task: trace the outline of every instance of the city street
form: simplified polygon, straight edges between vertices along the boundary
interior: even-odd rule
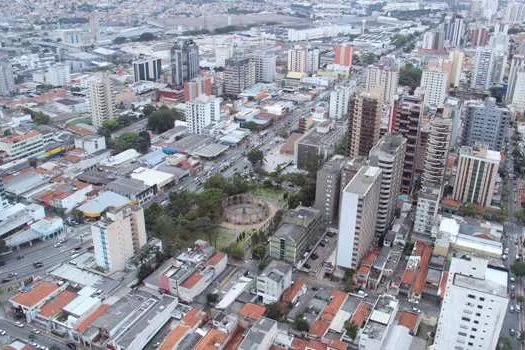
[[[7,335],[0,338],[0,344],[4,344],[9,343],[17,339],[25,341],[29,343],[33,343],[50,348],[51,346],[56,347],[60,349],[68,349],[64,345],[63,340],[47,333],[40,332],[40,334],[34,334],[31,332],[34,328],[30,325],[26,325],[22,328],[17,327],[14,322],[3,319],[0,319],[0,329],[6,331]]]

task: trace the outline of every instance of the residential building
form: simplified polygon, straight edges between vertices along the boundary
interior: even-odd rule
[[[359,349],[376,350],[384,349],[388,334],[394,326],[396,317],[399,307],[399,301],[393,296],[386,294],[379,297],[375,303],[373,308],[360,334],[359,341]]]
[[[452,86],[453,87],[458,87],[459,85],[462,72],[463,68],[464,58],[464,52],[460,49],[456,49],[449,50],[449,58],[452,62],[452,66],[451,73],[448,79]]]
[[[354,89],[350,86],[336,86],[330,93],[329,118],[338,120],[342,119],[347,116],[348,112],[348,108],[350,97]]]
[[[204,128],[220,120],[220,107],[221,99],[214,96],[200,96],[190,101],[186,102],[186,121],[189,134],[190,133],[197,134],[201,134]]]
[[[430,235],[433,223],[438,213],[443,187],[444,178],[452,130],[452,120],[448,109],[439,109],[430,121],[430,129],[425,152],[424,165],[421,181],[421,190],[418,199],[414,227],[414,231],[426,235]]]
[[[170,50],[171,70],[172,83],[175,87],[182,88],[184,84],[184,82],[189,81],[197,77],[200,71],[199,64],[199,46],[192,40],[181,40],[176,42]]]
[[[379,167],[382,171],[380,195],[379,199],[378,208],[376,230],[376,238],[381,238],[390,227],[391,223],[394,218],[394,209],[396,198],[400,193],[406,144],[406,139],[400,135],[385,134],[372,149],[369,154],[369,161],[371,166]]]
[[[313,48],[309,46],[303,46],[297,45],[288,50],[288,71],[293,72],[308,73],[306,74],[316,73],[319,68],[320,58],[320,50],[317,48]]]
[[[270,349],[274,341],[277,336],[278,330],[278,322],[272,319],[267,318],[263,317],[256,322],[250,329],[242,341],[236,349],[243,350],[266,350]]]
[[[444,47],[443,33],[439,28],[437,29],[431,30],[424,33],[423,38],[422,49],[426,50],[437,51],[442,51]]]
[[[467,101],[465,108],[465,114],[462,139],[462,145],[473,146],[480,144],[486,145],[488,149],[500,152],[504,144],[505,136],[505,131],[510,120],[510,114],[508,108],[497,106],[495,98],[486,98],[484,102],[480,101]]]
[[[226,66],[224,72],[224,94],[235,95],[242,93],[245,89],[250,87],[256,83],[256,71],[255,62],[252,57],[241,57],[237,58],[233,58],[226,60]]]
[[[339,45],[334,48],[334,64],[345,66],[352,66],[353,52],[353,47],[347,44],[341,44],[343,45]]]
[[[507,23],[518,24],[522,24],[525,20],[525,4],[517,2],[510,2],[509,4],[508,2],[504,12],[504,18]]]
[[[263,304],[268,304],[278,302],[283,292],[292,285],[292,265],[278,260],[272,260],[270,263],[257,278],[256,287],[257,295],[262,298]]]
[[[212,90],[213,85],[214,81],[213,77],[209,76],[202,76],[194,79],[190,81],[184,82],[184,100],[189,101],[194,99],[200,96],[209,96],[213,95]]]
[[[109,209],[101,219],[96,223],[91,225],[91,232],[93,240],[95,259],[98,266],[110,273],[124,270],[126,266],[127,261],[135,255],[139,253],[141,248],[146,244],[147,240],[144,216],[144,210],[140,207],[130,205],[119,209]]]
[[[367,156],[371,149],[378,141],[380,136],[381,116],[381,102],[377,95],[371,93],[363,92],[362,93],[352,96],[349,103],[348,134],[348,144],[347,153],[349,157],[363,156]]]
[[[508,309],[508,272],[498,267],[493,267],[487,260],[474,257],[458,258],[454,257],[451,262],[446,283],[434,341],[434,349],[448,349],[471,348],[488,350],[497,348],[499,337]]]
[[[514,98],[515,93],[515,89],[518,79],[518,73],[522,71],[525,66],[525,56],[517,54],[512,57],[508,79],[508,85],[506,94],[505,99],[508,102],[512,102]],[[522,78],[523,80],[523,75]]]
[[[0,179],[0,210],[4,210],[5,209],[9,206],[9,202],[7,198],[7,196],[5,192],[4,183],[2,179]]]
[[[488,45],[490,34],[490,30],[487,26],[483,25],[476,25],[476,27],[474,28],[469,29],[470,45],[472,48],[483,47]]]
[[[442,105],[445,99],[447,92],[447,83],[449,78],[447,72],[437,67],[427,68],[423,69],[420,86],[422,91],[424,91],[424,100],[426,106],[438,107]]]
[[[145,57],[141,57],[134,61],[133,60],[134,82],[143,81],[156,81],[160,79],[162,71],[161,58]]]
[[[315,126],[309,131],[296,141],[294,148],[294,159],[298,169],[316,171],[320,165],[333,155],[336,146],[344,136],[343,124],[333,121],[325,121]]]
[[[314,207],[320,211],[323,216],[326,223],[331,224],[337,223],[337,216],[339,209],[339,196],[341,189],[341,171],[346,158],[337,154],[328,161],[317,171],[316,186],[316,191]]]
[[[503,84],[507,65],[507,52],[498,52],[498,51],[494,53],[494,60],[492,72],[490,85],[496,85]]]
[[[276,75],[276,64],[277,56],[272,53],[263,52],[259,52],[253,55],[253,59],[255,66],[255,78],[256,82],[271,83],[275,81]]]
[[[14,79],[12,67],[9,62],[0,62],[0,96],[7,96],[11,94],[14,90]]]
[[[100,128],[105,120],[116,118],[116,103],[112,83],[109,77],[105,72],[104,74],[97,75],[91,78],[87,81],[88,91],[88,96],[89,108],[91,116],[92,124],[95,128]]]
[[[499,164],[501,160],[501,156],[500,152],[490,150],[481,146],[472,147],[464,146],[460,150],[453,194],[454,200],[464,203],[473,203],[486,207],[491,205],[493,195],[495,187],[496,179],[498,176]]]
[[[10,135],[0,137],[0,159],[5,163],[17,160],[31,158],[37,158],[43,154],[46,143],[44,137],[40,132],[33,130],[27,132],[15,131]]]
[[[76,148],[84,150],[88,155],[102,151],[106,149],[106,144],[104,136],[100,136],[94,135],[96,136],[87,136],[80,138],[76,138],[74,142]]]
[[[157,186],[147,186],[143,181],[131,178],[119,178],[105,185],[105,189],[121,195],[142,206],[148,202],[156,196],[157,192]]]
[[[403,170],[403,176],[401,188],[402,193],[410,193],[412,188],[415,174],[417,147],[419,143],[421,121],[423,113],[423,97],[417,96],[405,95],[399,97],[395,102],[393,111],[392,120],[390,128],[393,134],[400,134],[407,140]]]
[[[68,86],[71,82],[70,69],[70,64],[56,64],[52,66],[45,68],[44,70],[33,73],[33,81],[39,83],[46,85],[50,85],[56,87]]]
[[[465,29],[465,25],[464,18],[456,13],[451,15],[447,15],[443,23],[443,30],[444,34],[445,46],[450,48],[461,47],[463,42]]]
[[[525,65],[517,72],[516,77],[514,91],[511,103],[513,110],[522,114],[522,116],[525,112]]]
[[[323,225],[324,221],[320,211],[313,208],[300,206],[287,212],[284,216],[280,225],[270,239],[269,249],[268,250],[270,257],[288,262],[294,264],[303,258],[303,254],[319,239],[323,232]]]
[[[494,51],[490,48],[477,48],[474,58],[473,63],[473,67],[471,81],[471,88],[481,90],[487,90],[491,87],[492,83],[493,71],[494,67],[495,55]]]
[[[397,92],[399,77],[399,69],[390,65],[383,65],[378,64],[367,67],[366,76],[365,91],[370,92],[379,89],[381,95],[384,102],[389,103],[392,101]]]
[[[186,303],[192,303],[196,297],[204,292],[210,285],[226,268],[228,260],[227,255],[221,252],[217,252],[207,260],[204,266],[196,266],[196,269],[181,283],[176,285],[177,292],[177,296]]]
[[[338,238],[336,264],[342,267],[355,269],[361,260],[371,248],[375,236],[379,198],[381,187],[381,168],[370,166],[363,166],[352,179],[345,188],[342,194],[340,211],[339,216],[339,233]]]

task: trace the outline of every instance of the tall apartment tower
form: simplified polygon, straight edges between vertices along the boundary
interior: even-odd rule
[[[161,58],[155,58],[141,57],[133,62],[134,78],[134,82],[143,81],[155,81],[159,80],[162,71],[161,62]]]
[[[200,68],[199,67],[199,46],[192,40],[181,40],[176,42],[170,51],[172,82],[172,84],[178,88],[182,88],[185,82],[193,79],[199,75]]]
[[[2,179],[0,179],[0,210],[2,210],[8,207],[9,205],[9,204],[6,193],[5,192],[4,184]],[[339,193],[339,188],[338,191]]]
[[[507,92],[505,98],[506,102],[512,102],[516,85],[518,78],[518,74],[525,66],[525,56],[521,55],[515,55],[512,57],[511,64],[508,79],[508,83]]]
[[[371,248],[374,240],[376,228],[377,214],[381,184],[381,169],[377,167],[367,166],[363,166],[352,179],[345,188],[342,194],[340,211],[339,216],[339,231],[337,247],[336,265],[343,267],[355,269],[361,260]]]
[[[464,54],[462,50],[457,48],[450,50],[449,54],[449,58],[452,62],[451,76],[449,77],[449,81],[453,87],[458,87],[460,80],[463,67],[464,58]]]
[[[116,103],[112,83],[108,75],[104,73],[103,74],[97,75],[87,80],[89,109],[91,114],[92,124],[95,128],[100,128],[105,120],[109,120],[116,117]]]
[[[348,134],[348,147],[347,152],[350,157],[363,156],[367,156],[374,145],[378,142],[380,135],[382,104],[378,97],[366,92],[352,96],[349,103]]]
[[[460,150],[459,158],[453,194],[454,200],[464,203],[473,203],[486,207],[491,205],[496,179],[498,176],[499,164],[501,160],[501,156],[500,152],[489,150],[483,147],[474,147],[463,146]]]
[[[381,91],[382,98],[384,102],[390,103],[393,99],[396,94],[398,86],[399,76],[399,71],[397,67],[393,67],[386,65],[382,65],[376,64],[368,67],[366,73],[366,82],[365,89],[368,93],[378,89]]]
[[[220,108],[221,98],[213,96],[208,96],[202,95],[190,101],[186,102],[186,109],[185,114],[188,132],[195,134],[201,134],[204,128],[220,120]]]
[[[400,134],[407,140],[403,168],[403,173],[401,187],[401,192],[407,194],[411,192],[415,171],[417,148],[419,142],[421,121],[423,112],[423,99],[421,96],[401,95],[396,101],[393,109],[392,124],[390,129],[393,134]]]
[[[227,60],[224,72],[224,94],[235,95],[242,93],[245,89],[250,87],[256,83],[256,69],[254,60],[250,57],[239,58],[232,58]]]
[[[508,273],[500,268],[491,266],[487,260],[475,257],[468,258],[452,258],[440,311],[434,343],[434,349],[476,349],[489,350],[496,349],[509,302],[507,289]]]
[[[495,55],[492,49],[488,48],[478,48],[475,53],[471,81],[471,88],[479,90],[487,90],[490,88],[492,81],[494,65]]]
[[[423,69],[420,87],[424,91],[425,97],[425,105],[427,106],[438,107],[442,105],[445,99],[447,90],[448,74],[447,72],[443,70],[436,67],[429,69],[427,68]]]
[[[0,62],[0,96],[7,96],[11,94],[13,92],[14,88],[14,80],[12,68],[9,62]]]
[[[448,110],[438,109],[436,114],[430,119],[430,127],[425,154],[424,165],[421,182],[421,190],[418,197],[414,227],[415,232],[425,235],[430,235],[432,226],[437,215],[442,194],[445,171],[452,131],[452,120]]]
[[[442,51],[444,47],[443,33],[440,29],[436,29],[434,30],[428,31],[424,34],[423,39],[422,48],[426,50],[438,51]]]
[[[487,146],[488,150],[501,151],[505,137],[505,131],[510,119],[510,114],[508,108],[497,106],[495,98],[486,98],[484,102],[480,101],[470,101],[466,103],[465,110],[465,116],[462,139],[462,145],[473,146],[481,144]]]
[[[465,23],[463,17],[456,14],[446,16],[443,25],[444,38],[445,42],[445,46],[450,48],[461,47],[464,34],[465,30]]]
[[[276,61],[277,57],[275,54],[262,52],[259,52],[255,54],[254,53],[253,58],[255,66],[255,78],[256,82],[271,83],[275,81],[276,75]]]
[[[513,97],[511,103],[513,110],[522,114],[525,113],[525,67],[524,65],[516,75],[516,80],[515,84]]]
[[[141,207],[129,205],[119,209],[110,209],[106,213],[99,221],[91,226],[95,257],[97,265],[109,273],[117,271],[121,271],[125,269],[127,261],[135,255],[139,253],[141,248],[147,243],[147,238],[145,226],[144,213]]]
[[[295,72],[307,73],[308,74],[312,73],[316,73],[319,68],[320,58],[320,50],[317,48],[313,48],[309,46],[302,46],[298,45],[288,51],[288,71]]]
[[[381,188],[378,207],[376,231],[376,238],[381,238],[389,228],[394,216],[394,209],[396,197],[400,194],[403,171],[403,163],[405,154],[406,142],[405,138],[400,135],[385,134],[371,150],[369,156],[370,165],[381,168],[382,172]]]
[[[346,66],[352,66],[353,52],[353,47],[347,44],[341,44],[343,45],[336,46],[334,49],[334,64]]]
[[[323,216],[326,223],[331,224],[336,224],[339,207],[339,203],[341,182],[341,170],[346,158],[340,155],[336,155],[326,162],[317,173],[316,184],[317,184],[315,197],[314,208],[318,209]]]
[[[354,90],[354,88],[350,86],[337,86],[330,92],[329,109],[329,118],[339,120],[344,118],[348,113],[348,109],[350,97]]]

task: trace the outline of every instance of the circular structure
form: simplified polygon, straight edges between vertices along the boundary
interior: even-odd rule
[[[225,221],[234,225],[253,225],[261,223],[268,219],[271,213],[269,205],[264,201],[249,194],[240,194],[238,195],[231,196],[223,200],[222,204]]]

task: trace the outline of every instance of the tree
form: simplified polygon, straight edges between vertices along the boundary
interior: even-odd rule
[[[378,60],[378,56],[377,56],[373,53],[369,52],[360,56],[358,61],[362,62],[363,64],[368,66],[369,65],[377,61]]]
[[[523,304],[525,301],[525,297],[522,295],[518,295],[516,298],[516,299],[519,304]]]
[[[515,262],[511,265],[511,272],[518,277],[522,277],[525,276],[525,263],[517,261],[513,261]]]
[[[73,209],[71,213],[71,216],[75,221],[79,223],[83,223],[84,221],[84,216],[83,212],[77,209]]]
[[[121,36],[117,37],[113,40],[113,44],[117,44],[117,45],[125,43],[128,40],[124,37],[119,37]]]
[[[244,259],[245,255],[245,251],[243,245],[238,243],[234,243],[231,247],[230,249],[230,253],[233,258],[240,260]]]
[[[473,204],[469,203],[465,205],[463,205],[461,206],[458,211],[462,216],[475,217],[477,213],[476,207]]]
[[[207,303],[211,305],[217,303],[219,299],[219,295],[216,293],[209,293],[206,295]]]
[[[156,108],[150,104],[148,104],[144,106],[142,112],[143,112],[145,117],[147,117],[156,110]]]
[[[267,305],[267,312],[266,317],[270,318],[277,321],[281,321],[286,311],[286,310],[285,306],[281,303],[278,302]]]
[[[347,154],[348,140],[348,136],[346,133],[343,138],[336,144],[334,151],[335,154],[340,155],[345,155]]]
[[[182,216],[186,215],[195,204],[196,198],[195,194],[191,193],[187,191],[180,192],[171,192],[169,199],[170,201],[168,207],[171,216],[175,217]]]
[[[149,41],[156,40],[157,38],[153,33],[149,32],[144,32],[146,33],[143,33],[139,36],[138,41],[144,42],[145,41]]]
[[[222,213],[222,206],[220,205],[221,201],[225,198],[224,192],[219,189],[205,189],[198,197],[197,202],[198,208],[197,215],[203,217],[208,217],[212,220],[215,221],[221,217]]]
[[[264,161],[264,154],[261,150],[253,148],[247,152],[247,157],[250,162],[253,166],[262,164]]]
[[[501,350],[511,350],[513,349],[511,337],[500,337],[499,340],[498,345],[498,349]]]
[[[168,108],[164,106],[152,112],[148,118],[147,128],[151,130],[158,134],[162,133],[174,127],[175,120],[183,120],[184,116],[176,110]]]
[[[151,146],[151,140],[149,132],[145,131],[141,131],[138,135],[133,146],[137,151],[143,154],[146,154],[149,150]]]
[[[345,328],[347,332],[347,335],[354,340],[356,339],[359,328],[360,327],[349,320],[348,319],[345,323]]]
[[[150,264],[146,263],[140,265],[138,270],[137,273],[137,279],[141,282],[148,276],[152,273],[154,269],[153,268]]]
[[[300,315],[295,318],[293,325],[295,329],[301,332],[308,332],[309,330],[309,325],[307,321],[303,316],[304,315]]]
[[[174,228],[175,224],[173,219],[169,216],[164,213],[158,217],[153,225],[152,230],[156,237],[163,238],[173,238],[172,235],[174,232]]]
[[[409,86],[413,92],[418,86],[419,88],[421,80],[422,70],[414,66],[410,62],[400,69],[399,76],[399,85],[404,86]]]

